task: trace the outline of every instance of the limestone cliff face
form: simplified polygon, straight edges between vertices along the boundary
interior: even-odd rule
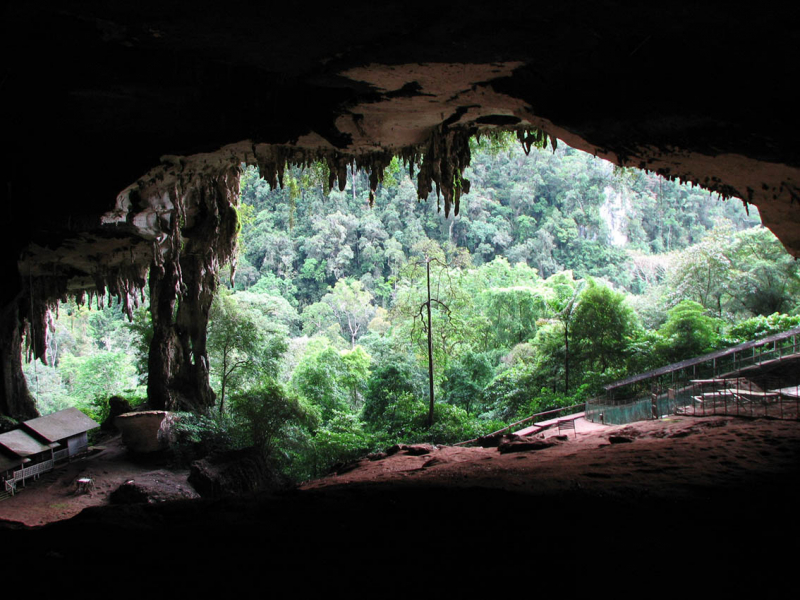
[[[394,154],[416,165],[420,195],[436,190],[444,212],[455,211],[469,183],[460,176],[469,161],[468,136],[496,127],[517,129],[525,146],[553,138],[616,162],[687,180],[758,205],[763,220],[796,256],[800,254],[800,161],[795,102],[785,91],[785,82],[798,79],[798,62],[783,59],[796,53],[792,9],[732,8],[678,1],[667,14],[659,5],[641,5],[634,11],[613,2],[490,3],[461,10],[431,2],[379,3],[355,0],[315,20],[287,5],[195,1],[185,9],[155,3],[63,1],[9,5],[1,22],[0,89],[5,131],[0,160],[0,214],[13,233],[0,240],[4,284],[0,290],[0,413],[28,416],[34,409],[19,368],[20,335],[27,330],[32,355],[42,356],[48,307],[64,296],[116,296],[132,308],[149,285],[157,333],[150,357],[150,399],[154,406],[204,409],[214,401],[207,379],[204,330],[218,266],[234,255],[239,164],[258,164],[267,180],[279,184],[285,164],[324,159],[331,169],[331,183],[343,185],[347,163],[369,170],[374,187]]]

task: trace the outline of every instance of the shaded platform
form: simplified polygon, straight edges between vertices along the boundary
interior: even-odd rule
[[[586,417],[591,421],[609,424],[620,424],[663,417],[670,414],[722,414],[795,418],[800,414],[800,401],[794,390],[800,383],[800,326],[784,332],[669,365],[624,379],[605,386],[605,395],[586,401]]]
[[[545,437],[558,434],[558,421],[562,421],[571,420],[575,422],[575,430],[576,434],[587,433],[599,431],[607,428],[606,425],[591,422],[586,420],[584,412],[563,417],[542,421],[520,430],[513,432],[518,436],[525,436],[534,435],[538,433],[543,433]]]

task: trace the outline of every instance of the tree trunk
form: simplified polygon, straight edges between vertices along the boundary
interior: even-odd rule
[[[206,347],[209,312],[217,285],[218,266],[233,257],[235,251],[238,219],[230,197],[231,190],[238,190],[238,177],[230,180],[206,180],[187,192],[188,199],[179,200],[195,210],[184,225],[176,219],[173,225],[173,244],[170,255],[164,259],[163,265],[153,264],[150,273],[151,310],[154,332],[149,355],[148,399],[151,406],[158,409],[206,412],[214,405],[216,396],[209,383],[209,362]]]
[[[564,337],[565,345],[565,395],[568,395],[569,391],[569,345],[568,338],[569,340],[568,328],[565,323],[565,339]]]
[[[428,356],[429,384],[429,396],[430,400],[429,407],[429,411],[427,423],[429,428],[433,425],[434,411],[435,402],[434,397],[434,377],[433,368],[432,345],[432,326],[431,303],[430,280],[430,259],[426,257],[427,291],[427,309],[428,329],[427,334]]]
[[[0,388],[0,415],[4,415],[21,420],[25,420],[39,416],[36,407],[34,398],[30,393],[22,369],[22,348],[21,329],[16,301],[3,308],[0,318],[0,374],[2,381]]]

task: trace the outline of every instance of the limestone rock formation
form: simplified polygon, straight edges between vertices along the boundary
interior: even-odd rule
[[[261,454],[251,449],[243,449],[210,456],[192,463],[188,481],[202,497],[217,498],[228,496],[237,496],[258,491],[276,491],[290,489],[290,483],[286,477],[270,466]]]
[[[151,410],[151,411],[132,412],[118,416],[115,420],[116,427],[121,431],[123,443],[131,453],[143,454],[157,452],[166,448],[168,444],[168,438],[164,431],[164,426],[168,415],[166,411]]]
[[[43,357],[49,310],[66,295],[102,302],[111,294],[132,308],[149,285],[155,334],[150,353],[149,401],[155,408],[205,410],[215,401],[208,383],[205,329],[218,266],[234,257],[238,174],[241,163],[257,164],[273,185],[279,185],[285,165],[326,160],[333,184],[343,185],[348,163],[368,170],[374,188],[395,154],[416,166],[420,196],[435,190],[445,212],[457,212],[460,196],[470,185],[461,176],[469,160],[468,136],[497,127],[516,129],[524,146],[555,139],[619,163],[648,169],[757,204],[764,222],[794,255],[800,255],[800,164],[796,107],[785,83],[797,79],[796,34],[792,8],[747,7],[683,2],[627,7],[616,2],[488,3],[465,10],[435,2],[376,3],[356,0],[316,18],[290,4],[195,1],[191,4],[143,2],[47,1],[7,5],[1,22],[0,85],[4,130],[0,168],[3,220],[13,233],[2,238],[0,304],[0,414],[33,417],[36,409],[20,372],[21,335],[26,334],[30,355]]]

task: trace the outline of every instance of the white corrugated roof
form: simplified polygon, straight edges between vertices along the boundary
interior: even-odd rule
[[[25,457],[50,450],[50,446],[40,442],[21,429],[17,429],[0,435],[0,444],[16,455],[24,458]]]
[[[61,411],[33,419],[23,423],[24,427],[28,428],[48,441],[53,442],[86,432],[99,426],[96,422],[76,408],[69,408]]]

